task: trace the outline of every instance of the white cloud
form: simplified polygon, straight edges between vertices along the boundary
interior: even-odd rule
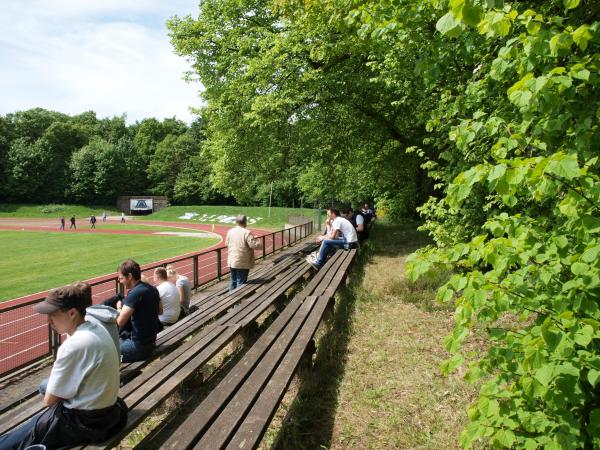
[[[199,105],[198,91],[202,86],[183,82],[183,74],[189,67],[184,60],[173,53],[164,23],[167,18],[173,15],[197,14],[197,0],[167,2],[155,0],[138,1],[128,0],[79,1],[71,0],[34,0],[24,1],[10,0],[3,3],[3,13],[0,17],[0,89],[0,115],[37,106],[72,114],[93,110],[101,117],[127,113],[129,123],[147,117],[161,118],[174,116],[187,121],[193,118],[188,108]]]

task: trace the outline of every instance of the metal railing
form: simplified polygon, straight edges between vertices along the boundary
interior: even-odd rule
[[[33,296],[29,296],[24,299],[0,303],[0,376],[6,375],[56,353],[62,338],[56,334],[49,325],[46,316],[33,312],[32,306],[44,300],[46,292]],[[152,279],[152,272],[155,268],[170,265],[174,266],[178,273],[188,277],[193,290],[221,278],[229,272],[227,265],[227,247],[222,246],[215,249],[197,252],[163,260],[142,266],[142,273]],[[309,222],[294,227],[258,236],[262,243],[262,248],[254,251],[256,259],[264,258],[281,249],[305,238],[313,232],[313,223]],[[124,290],[115,273],[86,281],[92,286],[92,298],[94,303],[98,303]]]

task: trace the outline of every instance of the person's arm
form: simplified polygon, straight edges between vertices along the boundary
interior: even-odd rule
[[[158,313],[159,315],[163,315],[164,312],[162,298],[161,298],[159,302],[158,309]]]
[[[363,232],[364,230],[364,219],[362,215],[357,215],[356,222],[357,223],[356,230],[359,232]]]
[[[180,301],[180,305],[184,305],[185,301],[185,294],[183,286],[176,286],[178,294],[179,294]]]
[[[117,324],[120,328],[121,327],[125,326],[133,314],[135,310],[135,309],[130,307],[126,305],[125,304],[119,312],[119,316],[117,318]]]
[[[43,401],[46,407],[51,407],[55,405],[57,403],[63,400],[63,399],[52,394],[48,392],[46,392],[44,396],[44,397]]]
[[[247,236],[247,243],[249,247],[254,249],[261,248],[262,246],[262,240],[258,238],[257,238],[251,233],[250,232]]]

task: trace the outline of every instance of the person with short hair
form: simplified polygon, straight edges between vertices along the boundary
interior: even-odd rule
[[[107,213],[104,209],[102,216],[103,222],[106,222],[107,218]]]
[[[361,211],[354,211],[352,207],[348,207],[345,211],[345,217],[355,228],[358,236],[358,240],[362,242],[368,238],[368,230],[366,226],[366,221]]]
[[[157,267],[154,272],[154,282],[156,283],[163,309],[163,313],[159,315],[160,322],[164,325],[170,325],[175,323],[179,319],[180,313],[180,300],[178,291],[174,283],[170,282],[168,278],[167,271],[164,267]]]
[[[61,216],[60,221],[60,230],[65,230],[65,217],[63,216]]]
[[[76,231],[76,219],[74,215],[70,218],[70,229],[73,229],[73,227]]]
[[[126,219],[125,221],[125,213],[123,212],[121,212],[121,223],[125,223]]]
[[[51,290],[44,301],[34,307],[36,312],[47,315],[51,327],[59,334],[69,334],[67,338],[59,348],[44,394],[44,403],[48,408],[15,430],[0,437],[0,450],[18,449],[37,444],[45,445],[47,449],[65,448],[92,443],[101,443],[121,430],[127,422],[127,406],[118,398],[119,382],[119,357],[108,333],[102,326],[85,320],[87,297],[86,289],[76,283]]]
[[[157,289],[152,285],[141,280],[141,269],[138,263],[129,258],[118,267],[118,280],[129,290],[123,301],[118,295],[103,303],[108,306],[115,306],[119,312],[117,323],[119,327],[121,355],[122,362],[130,362],[146,360],[152,355],[155,347],[156,337],[160,327],[160,322],[158,317],[162,312],[160,297]]]
[[[339,210],[332,208],[328,208],[327,213],[328,219],[331,220],[331,230],[328,234],[318,236],[316,241],[321,243],[321,245],[316,260],[308,256],[305,261],[318,270],[322,267],[330,253],[336,248],[356,248],[358,245],[358,237],[354,226],[345,218],[341,216]]]
[[[230,284],[229,291],[232,291],[239,287],[247,281],[249,271],[254,265],[254,249],[262,248],[261,241],[254,236],[247,228],[247,217],[240,213],[236,218],[236,227],[229,230],[226,236],[225,243],[228,249],[228,266],[230,270]]]
[[[191,290],[191,285],[188,277],[178,273],[174,266],[168,265],[166,268],[169,281],[175,284],[176,287],[179,294],[181,311],[180,315],[180,319],[184,317],[189,314],[190,310]]]
[[[91,215],[90,219],[91,229],[95,229],[96,228],[96,224],[97,220],[95,216],[96,215]]]

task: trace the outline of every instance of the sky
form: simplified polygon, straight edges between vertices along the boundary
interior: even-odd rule
[[[174,116],[189,123],[194,117],[188,108],[201,106],[198,93],[203,87],[198,83],[189,84],[183,80],[183,75],[190,67],[186,60],[173,52],[165,22],[171,16],[197,15],[199,0],[2,0],[0,18],[0,114],[4,114],[39,107],[72,115],[94,110],[99,118],[126,115],[128,124],[150,116],[160,119]]]

